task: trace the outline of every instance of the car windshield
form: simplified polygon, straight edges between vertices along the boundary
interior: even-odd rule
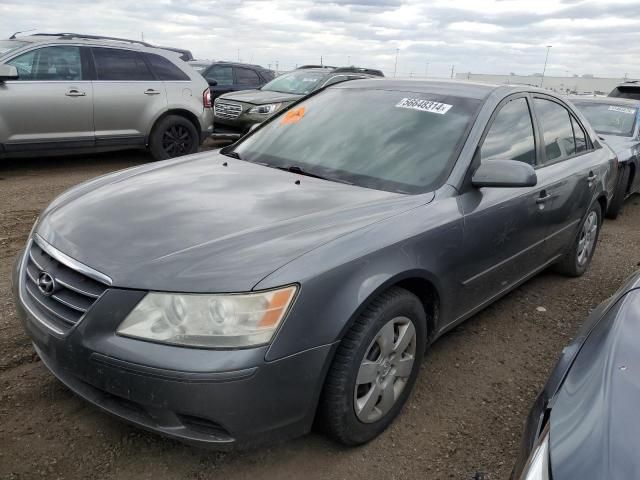
[[[0,56],[27,45],[27,42],[23,42],[15,40],[0,40]]]
[[[638,112],[636,107],[632,106],[609,104],[608,103],[574,102],[578,109],[583,113],[597,133],[624,136],[632,136]]]
[[[327,72],[318,72],[299,70],[279,76],[262,87],[262,90],[279,92],[289,94],[306,95],[313,91],[322,79],[326,76]]]
[[[444,182],[459,152],[475,115],[481,104],[479,100],[438,94],[349,88],[331,88],[313,96],[274,118],[253,134],[248,136],[234,148],[234,154],[242,159],[278,168],[301,170],[312,175],[374,189],[413,194],[431,191]]]

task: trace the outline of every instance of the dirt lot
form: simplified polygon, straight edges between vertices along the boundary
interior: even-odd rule
[[[322,478],[331,479],[470,479],[476,471],[486,472],[490,479],[507,479],[518,447],[524,416],[558,355],[589,311],[618,288],[623,279],[640,263],[640,198],[631,198],[617,222],[606,222],[592,266],[584,278],[568,279],[545,272],[441,339],[428,353],[415,392],[400,418],[385,434],[365,447],[346,450],[315,434],[264,450],[224,454],[194,449],[138,430],[102,413],[74,396],[49,373],[38,360],[13,311],[9,276],[14,255],[22,248],[35,217],[50,200],[70,186],[97,175],[148,161],[147,157],[134,152],[69,159],[53,159],[3,162],[0,166],[0,398],[0,478],[121,478],[152,479],[200,478],[250,479]]]

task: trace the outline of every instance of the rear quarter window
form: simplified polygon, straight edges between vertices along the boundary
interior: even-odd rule
[[[629,99],[640,100],[640,85],[636,86],[620,86],[615,88],[609,95],[610,97],[625,98]]]
[[[153,72],[157,79],[165,81],[187,81],[191,79],[180,69],[169,60],[159,55],[153,54],[146,54],[147,60],[151,66]]]

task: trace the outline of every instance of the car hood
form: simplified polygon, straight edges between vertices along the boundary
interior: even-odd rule
[[[59,197],[42,215],[36,230],[43,239],[65,254],[112,278],[114,286],[152,290],[198,292],[226,292],[250,290],[263,278],[281,266],[306,252],[349,232],[432,200],[433,194],[410,196],[363,188],[299,175],[230,158],[217,153],[208,152],[175,161],[163,162],[111,174],[78,186]]]
[[[637,140],[630,137],[614,135],[608,135],[600,134],[599,136],[603,139],[616,154],[620,163],[628,160],[637,154],[640,146],[640,144]]]
[[[640,289],[636,288],[622,297],[593,329],[576,358],[551,406],[550,429],[550,451],[553,479],[558,480],[580,479],[587,480],[640,478],[640,458],[637,454],[637,440],[640,436],[640,416],[637,411],[640,400],[640,352],[637,341],[640,336]]]
[[[279,92],[262,90],[244,90],[246,91],[231,92],[220,96],[219,98],[225,100],[242,102],[257,105],[261,105],[273,103],[292,102],[297,100],[303,96],[301,95],[291,94]]]

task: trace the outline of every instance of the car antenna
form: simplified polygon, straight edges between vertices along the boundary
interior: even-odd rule
[[[28,30],[18,31],[14,33],[14,34],[9,37],[9,39],[16,39],[16,36],[19,34],[28,32],[36,30],[36,28],[26,29]]]

